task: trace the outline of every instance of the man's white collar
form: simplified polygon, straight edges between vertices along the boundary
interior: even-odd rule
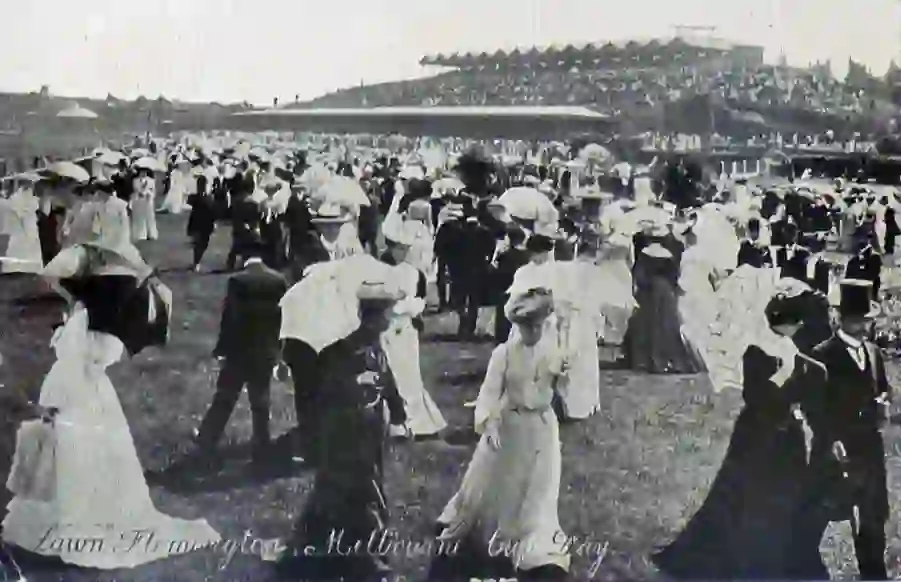
[[[843,341],[850,346],[855,349],[859,348],[864,344],[859,340],[851,336],[842,330],[840,328],[837,332],[838,337]]]

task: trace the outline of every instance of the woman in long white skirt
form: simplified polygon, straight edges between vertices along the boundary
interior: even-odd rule
[[[40,556],[53,557],[76,566],[103,569],[128,568],[219,543],[220,535],[203,520],[183,520],[160,513],[154,506],[123,410],[105,369],[121,359],[126,349],[122,339],[107,329],[109,316],[101,306],[117,303],[115,298],[97,292],[102,288],[107,292],[129,278],[143,278],[149,270],[134,249],[109,250],[99,247],[76,245],[65,250],[46,267],[45,276],[72,281],[72,295],[60,286],[59,290],[73,305],[68,318],[51,340],[58,359],[42,383],[39,405],[57,409],[52,429],[55,436],[54,469],[47,487],[53,492],[51,496],[17,495],[8,506],[8,514],[3,523],[3,541]],[[29,446],[20,440],[16,448]]]
[[[425,306],[425,275],[404,260],[414,241],[412,229],[401,226],[395,231],[390,230],[384,234],[391,247],[383,261],[393,265],[398,279],[408,298],[395,306],[395,316],[390,329],[383,334],[383,348],[394,375],[398,391],[404,400],[407,417],[406,426],[414,437],[434,437],[447,426],[446,420],[424,386],[421,373],[419,351],[419,318]],[[395,436],[399,436],[401,427],[391,427]]]
[[[191,190],[190,185],[192,178],[190,170],[190,164],[187,162],[181,162],[171,174],[168,192],[167,192],[162,204],[158,211],[174,214],[179,214],[184,210],[188,196]]]
[[[132,208],[132,226],[131,231],[135,241],[155,240],[159,237],[156,223],[155,208],[155,202],[156,182],[153,176],[153,171],[141,169],[141,175],[135,180],[135,194],[131,202]]]
[[[565,417],[570,420],[581,420],[589,417],[600,409],[600,382],[598,338],[603,328],[602,304],[605,291],[595,262],[598,240],[593,237],[584,234],[578,246],[576,260],[558,262],[555,286],[555,307],[560,323],[558,335],[562,354],[566,362],[566,371],[557,388]]]
[[[519,572],[542,573],[541,579],[553,580],[566,575],[570,564],[565,535],[560,528],[557,508],[561,473],[561,455],[558,423],[552,406],[553,386],[562,373],[562,360],[553,338],[545,335],[545,321],[554,308],[552,294],[544,289],[534,289],[512,297],[506,308],[508,318],[519,331],[493,351],[475,408],[475,428],[482,435],[457,493],[449,502],[438,519],[440,531],[438,541],[448,548],[466,538],[481,537],[484,544],[474,545],[485,549],[494,548],[494,555],[505,554]],[[473,571],[465,574],[480,577],[486,573]]]
[[[40,204],[31,186],[18,189],[8,200],[0,199],[0,224],[2,228],[1,232],[9,236],[6,252],[0,256],[0,273],[39,273],[43,268],[43,260],[37,222],[37,214]]]

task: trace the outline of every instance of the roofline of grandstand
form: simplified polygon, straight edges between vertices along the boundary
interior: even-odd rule
[[[512,106],[507,107],[384,107],[361,109],[342,108],[326,109],[269,109],[235,113],[232,117],[262,117],[266,116],[287,117],[347,117],[380,118],[422,116],[452,118],[457,117],[471,117],[522,118],[553,117],[574,119],[599,120],[611,119],[609,116],[583,107],[567,107],[563,106],[541,107]]]
[[[607,51],[623,52],[634,51],[645,52],[652,48],[669,49],[681,47],[704,51],[712,51],[720,53],[727,53],[738,50],[764,51],[762,46],[741,44],[724,39],[697,35],[677,35],[669,37],[635,40],[605,41],[585,43],[574,43],[540,46],[518,47],[511,49],[501,49],[491,52],[460,51],[448,53],[427,54],[420,59],[420,64],[426,64],[449,60],[466,60],[481,61],[495,59],[506,59],[516,56],[526,57],[530,55],[541,56],[568,53],[599,53]]]

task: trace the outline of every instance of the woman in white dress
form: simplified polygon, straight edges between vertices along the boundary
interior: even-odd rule
[[[131,202],[132,212],[131,216],[133,237],[135,241],[155,240],[159,237],[158,232],[155,213],[156,181],[151,170],[142,169],[135,181],[134,190],[134,196]]]
[[[0,224],[2,228],[1,232],[8,235],[9,239],[5,255],[0,257],[0,273],[39,273],[43,268],[43,260],[37,222],[37,213],[41,204],[34,193],[33,186],[29,184],[20,188],[8,199],[0,199]]]
[[[410,249],[415,242],[412,225],[406,228],[402,226],[397,230],[384,233],[390,249],[381,260],[392,265],[406,298],[395,306],[395,316],[389,329],[382,337],[383,347],[395,378],[397,389],[404,401],[407,418],[406,427],[392,427],[392,434],[399,437],[407,428],[415,438],[434,437],[447,426],[446,420],[424,386],[420,366],[419,349],[419,334],[422,327],[421,314],[425,307],[425,297],[426,287],[425,274],[406,261]]]
[[[583,420],[600,410],[600,383],[598,338],[603,328],[602,306],[605,291],[595,262],[599,240],[592,234],[583,233],[577,247],[575,260],[556,262],[557,274],[554,289],[555,309],[560,321],[559,339],[566,364],[566,371],[557,388],[565,418],[569,420]],[[564,293],[557,293],[558,288]]]
[[[3,524],[3,540],[24,550],[76,566],[103,569],[129,568],[217,543],[221,537],[203,520],[183,520],[160,513],[154,506],[123,410],[105,369],[120,360],[127,349],[131,355],[147,345],[162,344],[168,329],[167,289],[153,282],[150,270],[133,246],[110,247],[98,240],[65,248],[47,267],[43,273],[70,303],[69,316],[51,340],[58,359],[42,383],[39,405],[55,412],[52,427],[55,443],[52,474],[42,476],[51,480],[49,496],[35,495],[17,489]],[[30,448],[19,439],[12,475],[16,475],[20,447]]]
[[[633,293],[632,266],[634,262],[632,240],[623,234],[613,233],[602,243],[597,269],[603,290],[601,311],[604,321],[600,339],[603,345],[609,347],[618,347],[622,345],[631,315],[636,305]]]
[[[552,407],[554,385],[562,373],[563,362],[554,340],[546,335],[544,322],[553,310],[553,297],[548,289],[533,289],[513,296],[506,307],[507,316],[519,332],[494,350],[475,408],[475,429],[482,435],[457,493],[449,502],[438,519],[440,532],[438,540],[448,546],[465,539],[473,541],[472,551],[483,554],[465,556],[479,560],[488,548],[501,549],[517,570],[536,574],[534,579],[559,579],[568,571],[570,563],[565,535],[559,527],[558,500],[561,471],[561,456],[558,422]],[[467,565],[477,571],[465,572],[468,576],[485,577],[487,565],[476,562]],[[454,566],[438,559],[433,564],[434,579],[444,579],[438,569]],[[491,577],[513,573],[492,571]]]
[[[679,307],[682,323],[682,332],[701,355],[708,367],[711,365],[708,354],[710,347],[712,329],[717,317],[717,303],[714,285],[716,278],[716,270],[709,260],[707,250],[698,244],[697,237],[689,231],[686,235],[687,248],[682,256],[678,283],[683,295],[679,299]]]
[[[168,191],[162,204],[158,211],[174,214],[179,214],[184,210],[188,195],[190,190],[190,186],[193,181],[190,169],[190,165],[186,160],[178,163],[176,169],[172,171],[170,178],[170,182]]]

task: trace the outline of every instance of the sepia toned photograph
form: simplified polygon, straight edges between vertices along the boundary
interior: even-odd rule
[[[901,376],[901,142],[901,3],[897,0],[764,0],[754,3],[701,0],[255,0],[30,0],[0,0],[5,17],[0,54],[0,582],[500,582],[835,581],[901,579],[901,413],[895,388]]]

